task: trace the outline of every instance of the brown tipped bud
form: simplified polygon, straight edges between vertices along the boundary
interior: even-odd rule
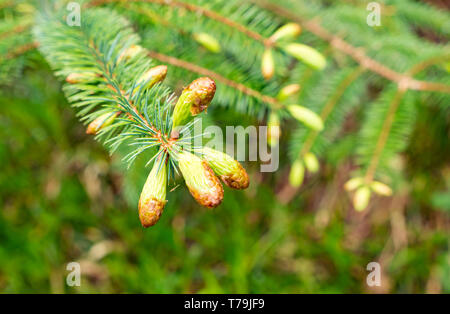
[[[131,45],[131,46],[123,51],[118,58],[118,63],[123,61],[127,61],[133,58],[134,57],[144,49],[141,46],[137,45]]]
[[[292,96],[296,95],[300,90],[301,86],[298,84],[290,84],[292,85],[288,85],[281,89],[277,97],[279,101],[283,101],[287,99]]]
[[[270,38],[271,42],[275,42],[286,39],[290,39],[295,38],[300,35],[301,31],[302,30],[300,25],[295,23],[289,23],[279,28]]]
[[[182,152],[178,157],[178,162],[180,170],[185,180],[187,186],[191,194],[198,203],[208,208],[213,208],[218,206],[222,202],[224,193],[223,188],[219,180],[209,166],[207,162],[188,152]]]
[[[272,112],[269,117],[268,120],[268,136],[267,141],[268,139],[268,144],[272,147],[278,145],[281,134],[280,120],[278,114]]]
[[[261,69],[263,77],[267,80],[271,79],[274,75],[275,71],[275,64],[273,56],[272,51],[271,49],[266,49],[263,54],[262,61]]]
[[[287,45],[283,47],[286,53],[314,68],[319,70],[323,69],[326,65],[326,60],[323,55],[313,48],[303,44],[293,43]]]
[[[218,43],[217,39],[210,35],[206,33],[197,33],[193,35],[193,38],[201,45],[206,49],[214,53],[218,53],[221,51],[221,47],[219,41]]]
[[[186,124],[193,116],[197,115],[206,110],[214,97],[216,90],[216,86],[215,81],[207,77],[202,77],[194,81],[184,89],[175,106],[173,117],[173,128]]]
[[[228,155],[224,153],[204,146],[201,150],[203,157],[207,162],[217,176],[229,187],[235,189],[246,189],[249,185],[249,177],[247,173],[240,163]]]
[[[163,81],[165,78],[167,74],[167,66],[163,65],[159,65],[150,69],[143,74],[141,76],[137,81],[138,85],[145,84],[143,87],[144,89],[148,89],[152,87],[156,84]],[[138,89],[138,87],[135,88]]]
[[[142,191],[139,202],[139,216],[142,226],[146,228],[152,226],[158,222],[162,213],[166,203],[167,175],[167,170],[165,165],[159,166],[158,162],[156,162],[153,167],[147,179]]]
[[[119,112],[108,112],[98,117],[89,124],[86,130],[86,134],[94,135],[96,134],[102,129],[112,124],[117,116],[121,113]]]

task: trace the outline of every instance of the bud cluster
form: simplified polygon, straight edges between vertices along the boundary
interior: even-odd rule
[[[306,169],[311,173],[315,173],[319,171],[320,165],[318,160],[314,153],[309,152],[305,154],[300,158],[296,159],[293,164],[289,176],[289,180],[290,184],[294,187],[300,187],[303,182]]]
[[[353,202],[354,208],[358,211],[362,211],[367,208],[371,197],[372,193],[373,192],[379,195],[386,196],[392,195],[392,189],[387,185],[381,182],[377,181],[366,182],[365,178],[359,177],[355,177],[346,182],[344,187],[348,192],[354,191]]]

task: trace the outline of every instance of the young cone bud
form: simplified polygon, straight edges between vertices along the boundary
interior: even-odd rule
[[[307,108],[297,105],[289,105],[287,108],[288,110],[294,118],[303,123],[307,126],[316,131],[320,131],[324,128],[323,124],[322,119],[314,112]]]
[[[189,121],[193,116],[197,115],[206,109],[211,102],[215,94],[216,89],[216,85],[214,81],[207,77],[203,77],[194,81],[184,89],[175,106],[173,117],[173,128],[183,125]]]
[[[360,177],[355,177],[346,182],[344,186],[345,190],[350,191],[352,191],[364,184],[364,179]]]
[[[142,226],[146,228],[152,226],[157,223],[163,211],[164,207],[167,202],[166,200],[167,178],[167,169],[165,165],[162,165],[159,169],[159,163],[156,161],[147,179],[142,191],[139,202],[139,216]]]
[[[94,135],[96,134],[102,129],[112,124],[117,116],[121,113],[119,112],[108,112],[101,115],[92,121],[88,126],[86,130],[86,134]]]
[[[273,57],[272,50],[270,49],[266,49],[263,54],[262,59],[262,66],[261,68],[263,77],[267,80],[271,79],[274,75],[275,71],[275,65]]]
[[[301,88],[299,84],[290,84],[292,85],[288,85],[281,89],[277,97],[279,101],[283,101],[296,94],[300,91],[300,87]]]
[[[224,153],[204,146],[201,150],[203,157],[208,163],[211,168],[218,177],[229,187],[235,189],[246,189],[249,185],[249,178],[247,173],[240,163],[228,155]]]
[[[391,196],[392,194],[392,189],[387,185],[383,183],[376,181],[374,181],[370,186],[372,190],[376,193],[380,195],[387,196]]]
[[[371,195],[371,193],[370,188],[366,186],[362,186],[357,189],[354,195],[353,202],[356,211],[362,211],[368,206]]]
[[[316,50],[306,45],[296,43],[292,43],[283,47],[285,52],[299,60],[312,67],[316,69],[320,70],[324,68],[326,64],[326,60],[324,56]]]
[[[297,188],[301,186],[303,182],[304,178],[305,169],[303,164],[302,161],[297,159],[293,164],[290,171],[289,177],[289,181],[292,186]]]
[[[271,41],[275,42],[286,39],[290,39],[295,38],[300,35],[301,31],[301,27],[299,24],[293,23],[289,23],[279,28],[270,38]]]
[[[143,50],[143,49],[141,46],[137,45],[131,45],[131,46],[123,51],[120,55],[117,62],[127,61],[131,59],[137,55],[137,54]]]
[[[223,188],[219,180],[215,175],[213,171],[209,166],[207,161],[203,160],[192,154],[187,152],[182,152],[179,156],[178,161],[179,167],[188,188],[190,192],[197,202],[203,206],[210,208],[217,207],[222,202],[224,193]]]
[[[141,76],[137,81],[138,85],[145,84],[143,87],[144,89],[148,89],[152,87],[156,84],[163,81],[165,78],[167,74],[167,66],[163,65],[162,65],[151,68],[143,74]],[[135,90],[139,89],[137,86]]]
[[[314,154],[310,152],[309,152],[304,155],[304,159],[303,159],[307,170],[311,172],[311,173],[315,173],[319,170],[320,166],[319,162]]]
[[[193,35],[193,38],[201,45],[206,49],[214,53],[218,53],[221,51],[221,47],[219,41],[218,43],[217,39],[210,35],[206,33],[197,33]]]
[[[268,137],[267,139],[270,146],[273,147],[277,145],[281,136],[281,132],[280,121],[279,117],[276,113],[272,112],[269,117],[268,122]]]

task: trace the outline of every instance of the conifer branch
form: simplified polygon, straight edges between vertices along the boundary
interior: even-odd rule
[[[418,80],[414,79],[410,75],[397,72],[366,55],[361,48],[355,47],[336,35],[330,33],[315,20],[304,20],[295,14],[280,6],[272,3],[266,0],[246,0],[285,18],[300,24],[307,30],[318,37],[328,42],[333,47],[348,55],[362,66],[375,73],[397,84],[401,88],[405,88],[413,90],[442,92],[446,93],[450,93],[450,86],[444,84]]]

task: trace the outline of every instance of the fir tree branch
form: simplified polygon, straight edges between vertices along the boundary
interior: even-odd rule
[[[365,175],[364,179],[367,184],[371,182],[374,178],[375,173],[383,150],[390,134],[392,126],[394,122],[395,115],[403,97],[407,90],[406,88],[399,88],[396,93],[391,102],[389,106],[386,118],[383,124],[376,146]]]
[[[400,73],[393,70],[366,55],[362,49],[353,46],[341,38],[330,33],[325,29],[315,20],[310,20],[306,21],[297,16],[297,15],[278,5],[273,4],[266,0],[246,0],[257,5],[278,15],[300,24],[311,33],[326,41],[333,47],[348,55],[362,66],[375,73],[399,85],[399,88],[404,88],[413,90],[430,91],[435,91],[439,92],[450,93],[450,86],[443,84],[424,81],[416,80],[409,75]]]
[[[208,76],[215,80],[224,84],[245,94],[260,100],[265,103],[270,105],[274,109],[279,109],[284,106],[274,98],[270,96],[263,94],[240,83],[230,80],[215,72],[183,60],[179,59],[163,54],[153,51],[149,51],[148,54],[149,56],[162,62],[170,64],[174,66],[179,67],[198,74]]]

